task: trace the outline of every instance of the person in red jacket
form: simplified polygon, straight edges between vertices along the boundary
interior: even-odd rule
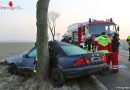
[[[106,62],[109,66],[110,65],[110,61],[108,60],[110,60],[108,56],[109,56],[109,52],[111,52],[111,40],[110,40],[105,32],[102,32],[102,34],[96,38],[95,39],[93,42],[93,45],[96,49],[96,51],[100,51],[100,52],[104,53],[104,54],[106,58]]]
[[[115,33],[114,34],[112,41],[112,68],[113,72],[118,72],[119,71],[118,66],[119,62],[118,61],[119,47],[120,43],[119,41],[120,39],[119,38],[119,34]]]
[[[111,65],[112,60],[112,37],[113,39],[112,34],[110,34],[109,36],[108,34],[108,38],[111,40],[111,44],[110,42],[107,46],[108,53],[107,56],[108,57],[107,61],[106,61],[108,65]]]

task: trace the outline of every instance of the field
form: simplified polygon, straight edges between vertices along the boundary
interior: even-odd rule
[[[34,48],[34,43],[32,42],[0,42],[0,60],[6,59],[8,57],[20,54],[32,48],[33,46]]]
[[[19,54],[21,54],[27,51],[28,50],[30,50],[33,46],[34,48],[34,42],[7,42],[9,43],[5,42],[0,42],[0,60],[5,58],[8,57]],[[121,44],[120,45],[121,48],[125,50],[128,50],[128,45],[126,41],[127,40],[120,40]]]

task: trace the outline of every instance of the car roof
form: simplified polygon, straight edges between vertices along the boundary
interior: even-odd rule
[[[59,46],[72,46],[72,44],[67,43],[60,41],[55,40],[53,41],[49,41],[50,44],[58,45]]]

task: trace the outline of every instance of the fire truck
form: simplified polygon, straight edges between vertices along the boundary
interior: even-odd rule
[[[115,23],[113,22],[112,18],[104,20],[97,20],[89,18],[89,21],[88,22],[76,23],[68,26],[68,29],[66,35],[72,39],[73,44],[84,47],[84,45],[85,41],[90,39],[91,38],[93,39],[94,38],[100,35],[101,35],[102,32],[105,32],[109,35],[113,35],[114,33],[118,33],[119,35],[119,26]]]

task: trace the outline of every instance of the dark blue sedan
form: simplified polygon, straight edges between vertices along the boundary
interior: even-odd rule
[[[96,72],[99,71],[108,70],[109,67],[108,66],[103,58],[103,54],[98,52],[87,52],[79,47],[78,47],[74,45],[58,41],[50,41],[49,44],[49,57],[50,57],[49,61],[51,70],[51,74],[52,80],[53,81],[55,85],[61,85],[65,83],[66,78],[73,78],[83,76],[87,74],[91,74]],[[23,57],[16,58],[12,60],[8,61],[9,65],[9,72],[14,73],[15,73],[27,70],[32,71],[34,70],[36,53],[36,49],[35,47],[31,49],[27,54],[23,55]]]

